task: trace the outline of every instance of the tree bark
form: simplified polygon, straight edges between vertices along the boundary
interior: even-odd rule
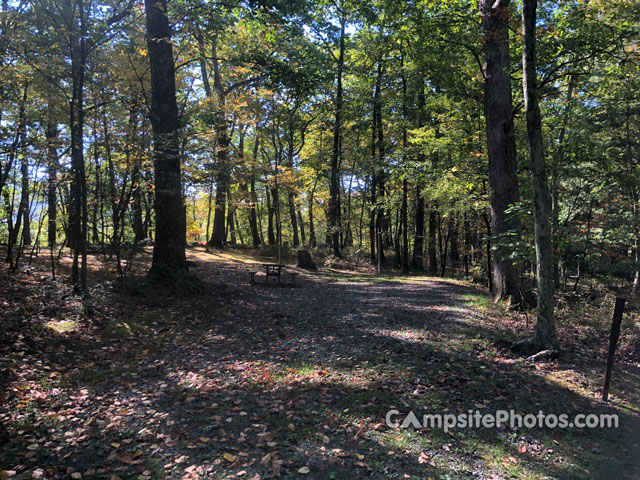
[[[371,208],[369,221],[370,253],[370,259],[372,264],[375,264],[377,261],[376,248],[377,250],[377,235],[376,230],[377,204],[376,192],[377,182],[374,174],[371,181],[371,189],[370,193],[371,197]],[[373,147],[375,152],[375,133]]]
[[[249,217],[249,221],[252,238],[253,246],[259,246],[262,242],[258,230],[256,207],[258,201],[256,192],[255,187],[255,180],[252,175],[252,177],[250,180],[250,200]]]
[[[315,192],[317,185],[317,178],[316,178],[311,192],[309,196],[308,208],[309,212],[309,243],[311,247],[316,248],[317,244],[315,229],[313,213],[314,199]]]
[[[342,13],[340,21],[339,53],[337,67],[337,76],[336,109],[333,136],[333,145],[330,168],[330,191],[328,223],[332,252],[337,257],[341,257],[340,246],[340,220],[339,177],[339,165],[341,154],[341,149],[340,140],[342,128],[342,114],[343,94],[342,77],[344,65],[345,33],[346,17]]]
[[[213,194],[213,178],[210,178],[208,186],[207,205],[207,215],[205,231],[205,238],[208,239],[210,230],[211,223],[211,219]]]
[[[175,74],[171,39],[171,31],[168,19],[167,0],[145,0],[147,31],[147,44],[150,63],[151,85],[151,114],[154,149],[153,155],[155,176],[155,209],[156,221],[155,238],[152,264],[149,275],[163,281],[172,279],[188,269],[185,256],[186,236],[186,226],[185,209],[182,196],[181,167],[179,152],[179,123],[176,99]]]
[[[298,228],[295,202],[296,194],[293,189],[293,186],[289,185],[287,188],[287,194],[289,214],[293,236],[293,246],[299,246],[300,242],[298,232]],[[288,165],[293,171],[294,167],[295,148],[294,141],[294,128],[293,116],[297,107],[289,112],[288,127],[287,158]]]
[[[301,210],[299,209],[298,208],[297,213],[298,220],[300,231],[300,238],[302,245],[306,245],[306,234],[304,226],[304,222]]]
[[[225,228],[226,196],[229,185],[229,176],[228,153],[230,142],[228,136],[228,132],[226,108],[226,97],[219,69],[219,61],[217,51],[217,35],[215,35],[212,44],[212,48],[214,79],[214,89],[216,93],[218,102],[216,115],[215,126],[217,141],[217,167],[218,169],[215,202],[215,209],[212,235],[208,243],[208,245],[218,248],[223,248],[225,241]]]
[[[141,165],[141,156],[139,151],[137,129],[138,129],[137,114],[137,100],[132,103],[130,110],[130,115],[129,122],[130,130],[131,146],[137,148],[133,155],[133,161],[131,179],[132,184],[131,187],[132,210],[133,218],[132,225],[134,233],[134,243],[137,244],[145,238],[144,226],[142,212],[142,188]]]
[[[424,204],[424,198],[422,197],[422,193],[419,186],[416,186],[416,198],[415,221],[415,234],[414,241],[413,258],[412,262],[413,268],[420,271],[424,271],[424,263],[423,259],[424,249],[424,234],[425,226],[424,219],[425,215]]]
[[[69,111],[70,115],[69,119],[71,147],[71,177],[69,215],[69,245],[73,250],[72,277],[72,283],[75,293],[86,292],[86,237],[87,223],[86,198],[87,194],[86,189],[83,133],[84,125],[84,84],[87,55],[86,46],[86,14],[83,0],[77,0],[73,7],[70,0],[65,0],[64,8],[70,30],[68,35],[71,55],[71,68],[72,92]]]
[[[556,333],[554,315],[553,278],[551,236],[549,218],[549,200],[548,181],[545,166],[542,131],[542,121],[538,101],[536,73],[536,51],[535,36],[537,0],[523,0],[522,20],[523,28],[523,85],[531,168],[531,175],[534,199],[535,238],[536,254],[537,320],[534,339],[536,348],[540,351],[550,349],[558,349],[558,341]]]
[[[47,142],[48,178],[47,191],[48,213],[48,243],[51,250],[55,249],[57,232],[57,222],[56,224],[57,211],[56,207],[57,175],[59,164],[57,148],[58,142],[58,133],[57,122],[53,113],[53,107],[49,103],[49,111],[47,121],[47,128],[46,132]]]
[[[29,85],[25,82],[22,99],[19,109],[18,123],[15,136],[10,148],[6,174],[4,181],[6,182],[11,169],[16,157],[18,157],[18,152],[22,150],[21,169],[23,187],[16,217],[16,222],[14,225],[12,220],[13,202],[14,191],[11,202],[5,199],[7,214],[9,235],[8,236],[7,254],[6,259],[11,269],[15,269],[13,254],[13,247],[18,241],[19,232],[26,212],[26,218],[28,218],[29,203],[28,194],[28,182],[26,190],[27,195],[25,196],[24,186],[25,178],[25,169],[28,173],[24,151],[26,140],[26,118],[25,111]],[[15,172],[12,180],[15,185]],[[8,192],[5,192],[8,199]]]
[[[633,250],[633,254],[635,262],[635,269],[634,278],[632,286],[632,294],[636,295],[640,287],[640,230],[638,227],[639,219],[638,196],[635,187],[631,186],[632,211],[633,217],[632,216],[633,223],[632,228],[634,236],[633,240],[634,244]]]
[[[429,270],[429,275],[437,275],[438,268],[437,261],[436,241],[437,221],[437,211],[434,204],[432,204],[429,214],[428,225],[428,244]]]
[[[552,192],[552,248],[554,256],[553,261],[553,269],[554,289],[558,289],[560,285],[559,264],[560,255],[559,248],[560,243],[559,204],[560,199],[559,188],[559,171],[560,167],[564,161],[565,147],[565,137],[573,102],[572,98],[575,81],[575,77],[572,74],[569,79],[566,104],[563,121],[559,134],[558,140],[559,152],[554,156],[552,166],[552,178],[551,182]]]
[[[472,258],[471,254],[472,246],[471,238],[472,238],[471,226],[469,220],[469,213],[464,214],[463,229],[464,240],[463,255],[463,267],[465,276],[469,276],[471,262]]]
[[[459,222],[457,216],[454,216],[450,221],[451,226],[450,245],[451,271],[452,276],[455,276],[460,255],[458,246],[459,240]]]
[[[293,246],[300,246],[300,241],[298,233],[298,224],[295,205],[295,193],[291,191],[288,191],[288,201],[289,215],[292,229],[293,233]]]
[[[259,246],[262,242],[258,230],[258,225],[257,221],[256,208],[258,201],[255,186],[255,177],[254,168],[257,164],[257,160],[259,149],[259,136],[256,134],[253,151],[253,156],[251,160],[251,175],[249,184],[250,190],[249,222],[252,238],[253,246]]]
[[[416,185],[415,231],[414,246],[412,265],[415,270],[424,271],[424,253],[425,213],[425,204],[420,185]],[[424,91],[424,85],[421,79],[418,91],[416,122],[418,128],[423,127],[425,122],[424,115],[424,110],[426,102]],[[426,156],[422,151],[417,154],[418,165],[423,165],[426,161]]]
[[[408,214],[407,209],[408,198],[407,200],[408,192],[408,184],[405,177],[403,180],[403,191],[401,211],[402,233],[402,272],[406,274],[409,272],[409,251],[408,228]]]
[[[402,200],[400,218],[402,229],[402,264],[401,269],[404,274],[408,274],[409,270],[409,252],[408,229],[408,181],[407,183],[406,172],[402,184]],[[408,122],[407,87],[407,80],[404,74],[402,76],[402,99],[403,117],[405,121],[402,131],[402,146],[405,157],[407,154],[407,133],[406,122]],[[404,66],[404,60],[401,65]]]
[[[231,192],[229,189],[227,193],[228,210],[227,215],[227,223],[225,237],[225,243],[227,238],[229,238],[229,243],[234,246],[236,245],[236,234],[235,230],[234,221],[235,206],[233,206]]]
[[[29,207],[30,191],[28,156],[26,150],[26,143],[23,143],[23,153],[21,157],[21,194],[20,209],[22,213],[23,220],[22,225],[22,237],[23,245],[26,246],[31,245],[32,241],[31,234],[30,209]],[[25,141],[26,139],[26,131],[25,133]]]
[[[491,216],[493,237],[500,237],[513,232],[517,235],[520,230],[519,221],[509,218],[506,212],[507,208],[519,200],[517,172],[516,147],[513,120],[512,91],[508,69],[509,61],[509,0],[481,0],[480,5],[482,15],[484,75],[484,107],[489,165],[489,179],[491,194]],[[508,257],[507,253],[497,249],[493,256],[493,269],[494,299],[508,299],[513,303],[520,303],[519,282],[519,270]]]
[[[268,222],[267,231],[268,245],[275,245],[276,241],[274,230],[274,225],[275,209],[273,200],[270,194],[270,188],[267,184],[265,187],[266,192],[267,206],[267,212]]]

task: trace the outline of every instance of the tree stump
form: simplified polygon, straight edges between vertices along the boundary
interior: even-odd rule
[[[312,259],[310,252],[305,250],[298,250],[297,255],[298,253],[298,267],[309,270],[317,270],[316,266]]]

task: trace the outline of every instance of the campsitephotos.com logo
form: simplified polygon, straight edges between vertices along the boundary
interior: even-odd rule
[[[419,417],[412,411],[403,416],[397,409],[390,409],[385,416],[386,425],[390,428],[413,428],[417,429],[430,428],[443,429],[446,433],[451,429],[468,429],[483,428],[488,429],[497,428],[526,429],[587,428],[618,428],[619,424],[618,414],[578,414],[574,415],[545,413],[541,410],[536,414],[520,414],[513,410],[498,410],[493,413],[484,413],[478,410],[469,410],[465,413],[451,414],[439,414],[427,413]]]

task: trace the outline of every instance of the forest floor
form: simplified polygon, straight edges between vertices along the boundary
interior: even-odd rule
[[[248,285],[248,272],[265,261],[244,251],[208,253],[192,248],[188,255],[198,280],[171,291],[149,286],[135,276],[120,286],[110,268],[91,258],[91,298],[84,302],[71,295],[64,273],[69,261],[63,258],[62,279],[52,282],[45,263],[26,274],[0,273],[0,480],[7,478],[216,478],[265,479],[269,478],[530,479],[638,479],[640,439],[640,366],[636,358],[623,356],[614,369],[611,402],[598,400],[607,335],[561,324],[560,335],[567,349],[559,361],[532,365],[508,353],[507,344],[530,331],[523,318],[492,304],[487,294],[465,282],[421,277],[380,276],[322,268],[316,273],[300,272],[296,289]],[[619,417],[619,429],[487,429],[389,428],[385,423],[385,414],[392,408],[416,415],[514,410],[520,413],[616,413]],[[137,265],[141,274],[147,266],[146,256]]]

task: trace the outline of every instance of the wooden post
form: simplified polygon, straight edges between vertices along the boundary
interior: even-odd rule
[[[603,401],[607,401],[608,397],[611,375],[614,359],[616,346],[618,341],[625,302],[627,300],[618,297],[616,299],[610,336],[610,341],[603,387],[602,396]]]

